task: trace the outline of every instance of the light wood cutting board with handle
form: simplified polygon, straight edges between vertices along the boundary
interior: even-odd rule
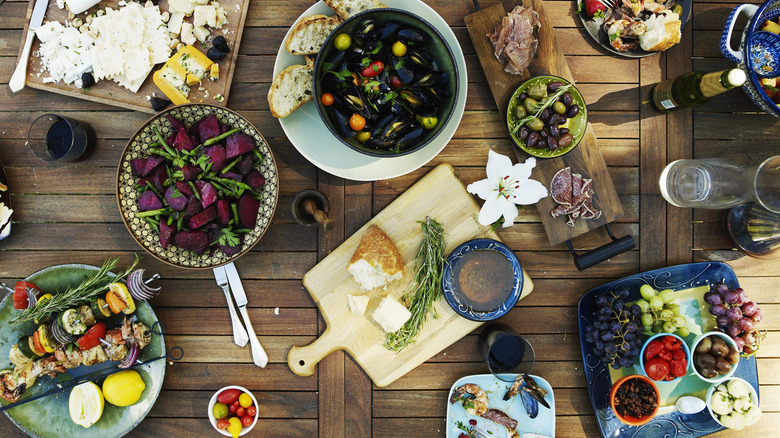
[[[335,350],[346,350],[379,387],[386,386],[483,324],[462,317],[454,312],[441,296],[433,306],[440,317],[434,320],[430,312],[416,343],[397,353],[386,349],[383,345],[385,333],[370,316],[384,296],[392,294],[399,299],[409,287],[414,277],[413,262],[423,236],[419,222],[430,216],[442,224],[447,237],[446,254],[465,241],[481,237],[501,240],[497,233],[477,222],[480,208],[449,164],[440,164],[415,184],[302,277],[304,285],[319,308],[327,326],[322,335],[310,345],[292,348],[288,355],[288,365],[294,373],[304,376],[312,375],[318,362]],[[346,268],[362,236],[370,224],[378,225],[396,244],[405,263],[404,277],[389,284],[386,289],[361,290]],[[348,309],[348,294],[371,296],[368,307],[364,316],[356,316]],[[524,270],[524,283],[520,300],[533,290],[533,283]]]

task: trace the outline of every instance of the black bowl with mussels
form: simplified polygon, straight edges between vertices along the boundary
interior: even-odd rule
[[[448,122],[458,98],[458,67],[450,48],[440,33],[422,18],[403,10],[384,8],[366,11],[349,18],[331,33],[317,57],[315,65],[314,90],[318,112],[330,131],[347,146],[359,152],[376,157],[388,157],[406,155],[422,148],[431,142]]]

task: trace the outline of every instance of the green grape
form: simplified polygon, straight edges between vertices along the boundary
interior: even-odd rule
[[[658,297],[659,296],[663,299],[664,303],[670,303],[674,300],[676,295],[674,291],[670,289],[666,289],[658,293]]]
[[[659,319],[668,320],[674,316],[674,312],[672,310],[668,309],[664,309],[659,312]]]
[[[676,328],[674,324],[670,321],[667,321],[663,323],[663,331],[667,333],[674,333],[676,330]]]
[[[650,307],[650,305],[648,301],[644,299],[639,299],[636,303],[640,308],[642,313],[647,313]]]
[[[676,314],[680,314],[680,308],[679,304],[671,304],[665,307],[671,310]]]
[[[655,311],[660,311],[663,307],[664,303],[662,298],[658,296],[654,296],[649,300],[650,308]]]
[[[643,328],[643,332],[651,332],[653,330],[653,326],[651,325],[644,325]]]
[[[677,330],[678,335],[683,338],[688,336],[690,333],[690,331],[687,326],[682,326],[684,327],[679,327]]]
[[[663,321],[655,321],[652,326],[652,331],[655,333],[659,333],[663,331]]]
[[[649,302],[652,297],[656,296],[657,292],[649,285],[645,284],[640,287],[640,293],[643,298]]]
[[[680,315],[675,315],[671,320],[675,327],[680,328],[685,327],[687,322],[685,318],[684,317]]]
[[[650,326],[653,324],[654,320],[653,316],[649,313],[643,313],[641,316],[640,320],[643,326]]]

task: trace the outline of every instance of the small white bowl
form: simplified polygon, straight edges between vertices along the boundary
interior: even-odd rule
[[[737,346],[735,342],[731,337],[724,333],[719,331],[711,331],[701,334],[693,339],[690,345],[690,350],[692,358],[695,356],[695,349],[704,338],[711,336],[718,336],[729,346],[737,350]],[[700,374],[696,367],[694,362],[692,362],[691,367],[697,377],[706,382],[715,384],[723,382],[731,378],[735,372],[740,362],[736,364],[731,365],[731,369],[729,373],[723,374],[713,378],[706,378]]]
[[[244,387],[232,385],[234,386],[225,386],[213,394],[209,403],[208,412],[209,421],[216,431],[225,436],[231,437],[232,435],[226,430],[221,430],[216,427],[217,420],[213,414],[213,408],[217,402],[217,398],[219,394],[228,389],[237,389],[248,394],[252,398],[253,404],[256,408],[256,412],[254,416],[254,420],[251,426],[247,427],[243,427],[240,433],[240,437],[246,434],[254,428],[257,423],[259,415],[259,409],[257,401],[253,394]]]
[[[740,378],[733,377],[728,380],[713,384],[709,387],[705,398],[707,409],[712,418],[721,426],[725,428],[726,427],[719,420],[717,415],[712,411],[711,406],[711,402],[713,394],[716,388],[722,384],[724,384],[731,380],[736,380],[740,381],[747,386],[748,390],[749,388],[751,402],[756,406],[759,406],[759,402],[758,395],[754,387],[748,382]]]

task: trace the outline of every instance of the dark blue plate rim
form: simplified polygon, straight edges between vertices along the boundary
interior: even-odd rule
[[[475,321],[489,321],[499,318],[511,310],[520,297],[523,286],[524,278],[521,264],[511,249],[501,242],[487,238],[480,238],[467,241],[455,248],[449,255],[443,271],[442,280],[442,291],[447,302],[454,311],[465,318]],[[476,250],[487,250],[500,251],[512,264],[514,279],[514,283],[512,292],[505,302],[497,309],[489,312],[474,311],[469,307],[460,302],[458,295],[454,289],[452,274],[452,268],[457,260],[463,257],[466,253]]]

